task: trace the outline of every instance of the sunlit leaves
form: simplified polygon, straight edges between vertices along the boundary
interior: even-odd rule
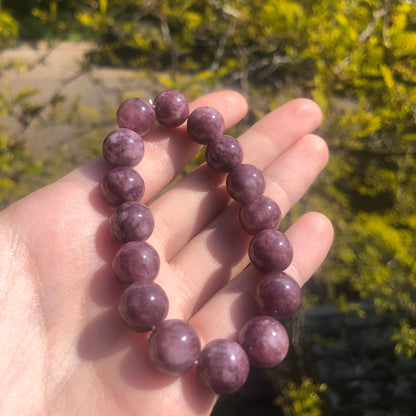
[[[0,10],[0,48],[6,44],[14,44],[18,36],[18,24],[16,20],[7,12],[3,10]]]
[[[318,416],[322,415],[323,405],[323,400],[321,396],[326,390],[327,386],[324,384],[315,384],[311,378],[306,378],[299,386],[293,382],[289,382],[285,387],[282,395],[276,399],[276,403],[289,409],[293,415],[312,416]]]
[[[408,358],[413,358],[416,354],[416,328],[413,327],[406,321],[403,320],[399,322],[399,328],[395,332],[392,337],[393,343],[394,341],[396,345],[395,349],[396,353],[404,355]]]

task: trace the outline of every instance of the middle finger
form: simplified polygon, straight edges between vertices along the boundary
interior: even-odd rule
[[[183,180],[168,192],[154,202],[151,206],[155,219],[154,243],[160,254],[168,261],[172,258],[217,215],[226,207],[230,200],[224,185],[225,175],[211,171],[207,165],[203,165]],[[238,139],[244,151],[244,163],[250,163],[263,170],[279,156],[305,135],[315,130],[320,124],[322,117],[319,107],[312,101],[305,99],[295,99],[270,113],[254,125]]]
[[[174,315],[191,315],[197,310],[230,279],[241,271],[248,263],[247,248],[251,237],[241,229],[238,218],[239,203],[233,202],[202,231],[189,242],[170,262],[171,276],[176,276],[174,280],[167,274],[161,274],[158,278],[162,285],[175,301],[170,312]],[[326,164],[328,156],[327,146],[322,139],[314,135],[307,135],[296,143],[274,161],[264,172],[267,184],[265,194],[278,202],[284,215],[305,192],[316,177]]]

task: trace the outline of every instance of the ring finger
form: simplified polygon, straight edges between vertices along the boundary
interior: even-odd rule
[[[171,307],[170,314],[174,316],[185,315],[181,318],[187,318],[194,313],[230,279],[242,270],[248,264],[247,251],[250,236],[243,231],[238,220],[239,203],[233,203],[217,217],[200,233],[195,237],[172,259],[169,266],[171,273],[161,273],[158,278],[175,302]],[[265,194],[278,202],[284,216],[291,207],[306,191],[327,162],[328,153],[325,142],[317,136],[309,135],[299,141],[274,161],[264,172],[267,183]]]
[[[225,175],[213,172],[205,164],[189,175],[180,183],[153,203],[151,207],[155,216],[156,228],[154,234],[156,238],[155,244],[158,250],[168,261],[177,253],[220,212],[225,208],[230,199],[224,187]],[[290,102],[275,110],[264,117],[238,139],[244,151],[244,163],[251,163],[263,170],[281,154],[286,151],[304,136],[316,129],[320,124],[322,116],[319,108],[312,100],[298,99]],[[289,165],[288,170],[292,169]]]

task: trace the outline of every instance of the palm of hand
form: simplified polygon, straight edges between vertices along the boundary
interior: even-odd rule
[[[0,408],[1,414],[154,415],[209,415],[216,397],[201,384],[194,369],[180,378],[162,375],[148,362],[146,351],[147,334],[137,334],[126,329],[117,312],[118,301],[123,289],[111,273],[111,261],[120,245],[110,237],[107,220],[111,210],[103,200],[98,185],[106,170],[104,162],[98,158],[55,183],[27,197],[0,213],[0,330],[2,389]],[[169,318],[189,319],[200,335],[202,344],[219,337],[235,337],[239,329],[254,312],[253,291],[259,274],[251,268],[246,268],[249,237],[242,231],[237,218],[238,204],[230,202],[223,185],[225,175],[215,174],[204,165],[150,205],[157,224],[149,242],[158,250],[162,265],[156,282],[164,288],[170,300]],[[315,104],[306,100],[296,100],[274,111],[250,129],[240,138],[245,154],[244,163],[251,163],[264,170],[267,184],[266,193],[278,202],[284,215],[306,191],[327,161],[327,149],[322,139],[309,133],[319,125],[321,115]],[[199,149],[181,130],[175,133],[159,128],[146,137],[146,154],[138,169],[147,184],[143,202],[147,202],[168,184]],[[332,240],[332,229],[328,220],[320,214],[310,213],[300,218],[287,232],[294,248],[294,259],[288,271],[302,286],[326,257]],[[201,97],[192,106],[210,105],[220,110],[229,128],[245,114],[246,104],[240,95],[230,92],[220,92]]]

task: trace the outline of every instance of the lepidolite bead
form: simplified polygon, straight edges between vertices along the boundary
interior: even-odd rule
[[[115,209],[110,218],[110,229],[112,234],[115,239],[123,243],[126,243],[130,241],[142,241],[147,239],[152,234],[154,227],[154,218],[149,208],[145,205],[133,201],[129,201],[122,204]]]
[[[240,164],[243,159],[243,151],[238,141],[234,137],[227,135],[221,135],[208,143],[205,153],[206,161],[210,168],[216,171],[224,173],[229,172],[234,167]]]
[[[250,199],[243,203],[240,209],[239,215],[240,223],[246,232],[253,235],[265,229],[276,229],[279,227],[282,218],[281,211],[277,203],[267,196],[261,195]]]
[[[184,123],[188,117],[189,111],[188,101],[184,95],[175,89],[172,89],[163,91],[155,98],[154,105],[156,117],[157,121],[161,124],[168,127],[177,127]]]
[[[156,117],[154,109],[149,102],[141,98],[135,97],[131,97],[122,102],[117,111],[117,120],[119,127],[123,127],[134,131],[140,135],[145,135],[154,126]]]
[[[289,348],[289,340],[287,332],[285,328],[281,323],[270,317],[266,316],[258,316],[249,320],[241,330],[239,336],[239,340],[241,345],[247,354],[251,365],[255,367],[266,368],[270,368],[275,366],[282,362],[286,356]]]
[[[198,375],[208,388],[218,394],[229,394],[237,391],[243,386],[247,379],[249,372],[249,361],[247,355],[241,346],[237,342],[224,339],[217,339],[208,343],[202,351],[198,360],[197,369]]]
[[[224,120],[220,112],[211,107],[204,106],[196,108],[189,116],[187,123],[187,130],[190,137],[199,144],[207,144],[223,133],[225,128]]]
[[[142,160],[144,153],[144,143],[139,134],[130,129],[124,128],[120,128],[109,133],[104,140],[102,152],[105,159],[110,163],[116,166],[127,166],[131,167],[137,165]]]
[[[263,194],[265,187],[265,181],[262,172],[256,167],[250,164],[241,164],[234,167],[227,176],[226,183],[227,191],[232,198],[240,202],[244,202],[253,197]]]
[[[144,194],[145,186],[143,179],[133,168],[121,166],[123,167],[116,167],[108,171],[101,184],[101,189],[104,197],[109,204],[115,207],[127,201],[140,201]]]
[[[267,229],[255,234],[250,243],[248,253],[253,266],[258,270],[262,272],[283,271],[289,266],[293,256],[293,250],[289,241],[285,235],[278,231]]]
[[[256,299],[261,313],[272,317],[278,320],[284,320],[292,316],[298,309],[301,303],[301,289],[296,281],[284,272],[272,272],[264,275],[256,287]]]
[[[112,264],[113,270],[117,278],[122,284],[127,285],[137,282],[151,281],[155,279],[160,269],[160,259],[156,250],[150,245],[144,241],[130,241],[122,246],[115,256]]]
[[[120,299],[119,308],[119,312],[121,317],[128,327],[133,330],[139,332],[146,332],[150,331],[166,317],[169,305],[167,295],[160,286],[153,282],[139,282],[131,285],[125,289]]]
[[[195,330],[188,322],[176,319],[170,319],[162,322],[154,329],[148,341],[148,352],[150,359],[157,369],[165,373],[172,375],[180,375],[188,371],[192,368],[199,356],[201,348],[199,338]]]

